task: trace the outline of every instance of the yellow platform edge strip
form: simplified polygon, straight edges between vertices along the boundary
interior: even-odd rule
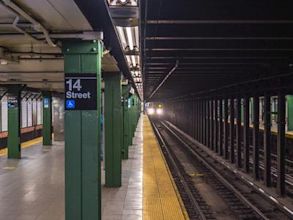
[[[168,177],[172,186],[172,188],[174,191],[174,195],[176,195],[176,198],[173,199],[176,199],[178,202],[178,207],[181,212],[182,216],[185,220],[189,220],[188,214],[186,210],[177,187],[174,181],[170,170],[164,156],[157,139],[155,136],[155,134],[150,122],[149,118],[146,116],[144,116],[144,122],[148,123],[143,126],[152,128],[150,129],[154,138],[154,140],[156,144],[156,148],[157,148],[163,163],[168,175]],[[153,218],[145,218],[146,217],[147,217],[145,212],[144,212],[144,219],[155,219]],[[146,174],[144,169],[144,181],[145,179],[145,174]],[[144,152],[146,146],[144,144]],[[147,195],[144,195],[144,199],[146,196]],[[149,201],[144,201],[144,203],[147,202]],[[144,131],[144,136],[145,134],[145,129]],[[145,190],[144,188],[144,192],[145,194]],[[162,206],[164,205],[162,204],[161,204]],[[172,212],[172,210],[169,211]],[[168,204],[163,204],[166,205]]]
[[[181,207],[183,213],[186,220],[189,220],[189,217],[182,199],[176,184],[174,181],[173,177],[170,170],[164,155],[161,148],[159,147],[159,150],[161,154],[163,160],[168,173],[169,177],[171,180],[171,182],[175,191],[177,198]],[[160,146],[157,139],[156,138],[156,142],[159,144],[157,145]]]
[[[35,138],[31,140],[23,142],[22,144],[21,142],[21,148],[23,149],[28,148],[32,146],[41,142],[42,142],[43,138],[41,137],[37,137],[39,138]],[[6,147],[0,150],[0,156],[6,156],[7,154],[7,147]]]

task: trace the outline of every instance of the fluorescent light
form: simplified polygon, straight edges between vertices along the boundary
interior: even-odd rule
[[[132,0],[131,3],[131,5],[136,6],[137,4],[138,3],[134,0]]]
[[[8,63],[8,61],[4,59],[0,59],[0,64],[3,65],[7,65]]]
[[[136,63],[135,57],[136,56],[132,55],[131,56],[133,67],[135,67]]]
[[[133,50],[134,47],[133,42],[134,44],[132,34],[131,27],[126,27],[126,31],[128,42],[128,43],[130,50]]]
[[[130,56],[126,56],[127,61],[129,65],[131,64],[131,60]]]
[[[117,29],[122,45],[124,49],[127,45],[127,43],[123,29],[123,27],[118,27],[117,25]]]
[[[139,35],[138,26],[137,26],[135,27],[134,28],[135,33],[134,31],[135,34],[135,39],[137,48],[139,48]]]

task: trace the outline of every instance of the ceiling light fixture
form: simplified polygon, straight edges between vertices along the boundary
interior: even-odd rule
[[[131,55],[132,63],[133,66],[136,66],[136,62],[135,57],[134,55]]]
[[[135,28],[134,26],[135,40],[135,42],[138,49],[139,46],[139,30],[137,25]]]
[[[127,37],[129,48],[131,50],[133,50],[134,46],[134,44],[132,34],[131,27],[126,27],[126,31]]]
[[[124,49],[127,45],[127,43],[124,32],[123,27],[121,27],[117,26],[117,30],[123,47]]]
[[[118,0],[118,4],[123,5],[129,4],[131,2],[128,0]]]
[[[5,59],[0,59],[0,64],[3,65],[7,65],[8,63],[9,62]]]

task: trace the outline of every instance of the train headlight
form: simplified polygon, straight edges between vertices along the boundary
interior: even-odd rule
[[[161,115],[163,114],[163,109],[162,108],[158,108],[157,110],[156,108],[156,114]]]
[[[155,113],[155,109],[153,108],[148,108],[147,111],[148,115],[153,115]]]

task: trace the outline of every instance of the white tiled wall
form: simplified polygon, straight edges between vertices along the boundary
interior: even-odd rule
[[[40,100],[34,100],[28,99],[30,100],[23,99],[21,103],[21,127],[23,128],[32,126],[40,124],[42,124],[42,117],[43,113],[42,108],[42,101]],[[7,109],[7,96],[3,97],[0,103],[1,107],[2,107],[0,116],[2,120],[0,120],[1,122],[0,131],[7,131],[7,124],[8,126],[7,119]]]

